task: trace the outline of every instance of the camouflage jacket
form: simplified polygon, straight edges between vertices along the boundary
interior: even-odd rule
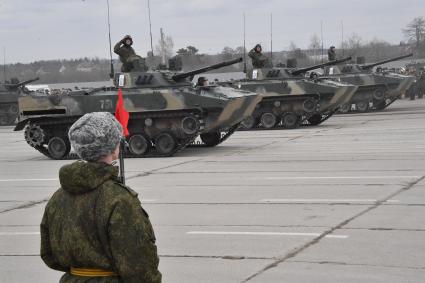
[[[252,64],[254,68],[261,68],[266,67],[269,63],[269,58],[264,55],[261,53],[255,51],[255,48],[248,53],[248,55],[252,60]]]
[[[134,50],[131,46],[127,46],[121,43],[123,42],[121,41],[114,46],[114,52],[118,55],[119,55],[120,60],[123,64],[122,69],[123,72],[127,72],[130,71],[131,67],[128,65],[130,65],[130,61],[129,63],[128,60],[131,56],[137,55],[136,54]]]
[[[336,59],[336,52],[331,50],[330,48],[328,51],[328,61],[335,61]]]
[[[60,282],[73,283],[91,282],[116,283],[120,282],[143,283],[161,283],[161,274],[158,270],[159,260],[155,243],[155,236],[148,215],[143,209],[137,197],[137,193],[117,181],[118,170],[114,166],[103,163],[94,163],[79,161],[62,167],[59,172],[61,188],[56,191],[46,206],[41,225],[41,256],[43,260],[50,268],[61,271],[66,272]],[[85,277],[75,276],[69,273],[71,267],[78,268],[96,268],[115,272],[120,276],[100,277]]]

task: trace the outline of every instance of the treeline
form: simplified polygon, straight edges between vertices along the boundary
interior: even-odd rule
[[[37,61],[27,64],[19,63],[6,65],[6,78],[9,80],[13,78],[17,78],[21,81],[38,77],[41,79],[36,83],[61,83],[78,82],[103,81],[108,79],[110,67],[110,63],[107,59],[91,58],[80,58],[82,59],[59,60]]]

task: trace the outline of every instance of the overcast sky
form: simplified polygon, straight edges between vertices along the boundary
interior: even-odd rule
[[[151,0],[152,27],[154,44],[158,41],[160,27],[174,39],[174,50],[193,44],[203,53],[219,53],[225,45],[234,48],[243,44],[243,13],[246,13],[246,36],[247,48],[251,48],[257,42],[262,43],[264,51],[270,50],[270,14],[273,13],[273,50],[286,50],[292,40],[297,46],[305,48],[309,45],[312,35],[317,34],[320,38],[320,24],[323,20],[323,35],[325,48],[331,45],[341,45],[341,21],[344,26],[344,37],[349,37],[353,32],[359,35],[365,40],[382,39],[396,44],[405,39],[401,31],[414,17],[425,16],[425,0],[290,0]],[[109,58],[106,0],[0,0],[0,48],[6,47],[6,59],[8,63],[23,62],[30,62],[38,60],[92,57]],[[147,0],[109,0],[111,16],[111,32],[113,44],[127,34],[132,34],[135,43],[133,47],[144,57],[150,48]]]

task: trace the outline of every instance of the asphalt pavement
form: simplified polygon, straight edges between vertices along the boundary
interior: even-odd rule
[[[224,143],[215,148],[189,148],[170,158],[126,159],[127,184],[137,191],[144,207],[148,212],[156,233],[163,282],[197,283],[202,282],[375,282],[425,282],[425,99],[412,101],[397,101],[384,111],[375,113],[336,115],[319,126],[294,130],[250,131],[236,133]],[[62,274],[47,268],[39,257],[39,225],[45,204],[58,186],[58,171],[61,166],[73,161],[50,161],[28,146],[23,138],[23,132],[13,132],[11,127],[0,127],[0,282],[57,282]]]

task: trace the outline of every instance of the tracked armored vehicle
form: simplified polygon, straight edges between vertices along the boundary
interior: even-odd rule
[[[304,68],[264,68],[251,70],[248,74],[248,79],[230,82],[233,87],[258,93],[262,95],[263,99],[257,106],[253,114],[242,123],[246,129],[259,128],[269,129],[279,127],[290,129],[297,128],[303,124],[308,125],[318,125],[333,115],[340,105],[348,100],[358,87],[329,80],[318,79],[317,77],[309,78],[305,78],[305,73],[312,70],[326,66],[340,63],[351,59],[350,57],[342,60],[325,63]]]
[[[357,85],[359,88],[349,101],[341,106],[339,110],[342,113],[346,113],[354,109],[358,112],[365,112],[369,110],[383,110],[391,104],[413,84],[415,77],[387,72],[373,72],[373,68],[380,65],[412,56],[412,54],[402,56],[393,58],[370,64],[349,64],[337,65],[325,68],[324,77],[341,82]]]
[[[22,95],[27,95],[28,93],[25,88],[25,85],[38,80],[38,78],[21,82],[0,84],[0,126],[10,125],[14,124],[17,118],[19,113],[18,104],[18,97]]]
[[[116,87],[77,91],[71,92],[65,95],[42,97],[23,97],[19,99],[20,111],[20,120],[15,128],[16,132],[23,129],[25,138],[29,145],[49,157],[55,159],[61,159],[73,157],[70,153],[70,145],[67,134],[69,127],[80,117],[86,113],[100,111],[106,111],[114,113],[116,105],[118,89],[122,90],[125,106],[130,113],[127,157],[157,157],[170,156],[192,143],[199,134],[203,146],[214,146],[219,144],[229,137],[237,128],[243,119],[250,115],[261,98],[256,94],[224,87],[192,87],[191,78],[196,74],[240,62],[241,58],[185,73],[178,73],[170,71],[147,71],[141,66],[136,66],[131,72],[116,74],[114,81]]]

